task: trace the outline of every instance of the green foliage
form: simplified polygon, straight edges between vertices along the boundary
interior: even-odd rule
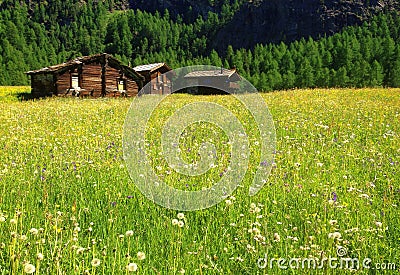
[[[75,0],[43,2],[25,4],[14,0],[0,3],[0,58],[0,85],[25,85],[29,84],[25,71],[31,70],[66,61],[77,56],[105,52],[115,55],[125,63],[135,65],[154,62],[165,62],[174,68],[193,64],[211,64],[217,66],[236,67],[240,74],[251,81],[260,90],[288,89],[298,87],[354,87],[383,86],[400,87],[400,51],[399,46],[400,20],[398,14],[382,14],[361,26],[346,28],[340,33],[317,40],[303,38],[290,44],[277,44],[257,45],[252,49],[235,49],[230,46],[224,51],[218,52],[212,48],[216,39],[223,39],[217,31],[233,18],[243,1],[211,1],[218,9],[218,13],[210,12],[205,16],[186,21],[179,17],[171,17],[167,9],[161,14],[157,12],[153,14],[137,10],[116,10],[119,1],[91,1],[83,2]]]

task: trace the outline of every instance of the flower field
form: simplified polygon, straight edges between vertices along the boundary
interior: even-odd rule
[[[89,99],[59,98],[31,101],[19,101],[16,94],[29,91],[27,87],[0,87],[0,274],[127,274],[276,274],[284,271],[293,274],[350,274],[357,270],[358,274],[397,273],[400,268],[400,89],[364,89],[294,90],[262,94],[274,119],[277,141],[274,164],[265,186],[256,196],[250,197],[247,193],[257,161],[258,138],[254,123],[246,112],[242,112],[230,96],[192,96],[179,94],[170,96],[151,121],[147,138],[152,149],[153,167],[170,184],[178,188],[191,190],[210,185],[221,176],[221,170],[229,164],[227,138],[222,132],[209,125],[194,125],[186,131],[181,143],[183,158],[194,162],[198,148],[197,140],[207,140],[215,144],[219,161],[217,167],[203,178],[178,175],[161,159],[157,158],[160,130],[164,118],[182,105],[199,100],[217,102],[231,109],[238,117],[250,138],[250,165],[242,183],[234,193],[223,202],[209,209],[183,213],[158,206],[142,195],[131,180],[125,166],[122,149],[122,134],[125,117],[131,103],[130,99]],[[346,268],[340,258],[359,259],[359,267]],[[318,262],[316,266],[307,267],[312,258]],[[331,258],[339,258],[333,263],[328,263]]]

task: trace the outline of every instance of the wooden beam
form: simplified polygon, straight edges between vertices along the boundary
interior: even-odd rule
[[[102,68],[101,77],[102,86],[101,95],[104,96],[106,95],[106,68],[108,64],[108,61],[106,56],[104,54],[101,59],[101,64]]]

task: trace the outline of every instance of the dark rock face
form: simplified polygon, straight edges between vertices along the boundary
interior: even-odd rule
[[[339,31],[344,27],[361,23],[379,11],[395,9],[399,10],[399,1],[393,0],[281,0],[250,0],[243,2],[241,8],[234,16],[231,21],[226,23],[221,29],[217,30],[212,47],[221,51],[231,44],[234,48],[250,48],[259,43],[278,42],[283,41],[288,42],[308,36],[315,38],[325,34],[330,35]],[[131,7],[152,11],[161,11],[168,9],[171,15],[181,14],[186,22],[200,15],[206,16],[209,11],[219,12],[221,6],[215,5],[211,6],[207,0],[140,0],[130,2]]]
[[[245,4],[241,9],[227,25],[218,32],[215,46],[225,48],[230,44],[236,47],[243,47],[248,48],[253,46],[258,43],[275,42],[283,41],[287,42],[306,37],[311,36],[315,38],[324,34],[332,34],[347,26],[361,23],[378,10],[377,1],[373,0],[366,4],[367,1],[333,1],[313,0],[293,1],[270,0],[260,2],[257,4]]]

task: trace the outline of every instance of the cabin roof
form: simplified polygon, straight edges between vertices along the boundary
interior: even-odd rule
[[[236,69],[229,70],[225,69],[219,69],[217,70],[199,71],[190,72],[183,77],[187,78],[191,78],[210,77],[220,77],[222,76],[230,78],[230,77],[236,73]]]
[[[152,63],[154,64],[150,64],[140,65],[133,68],[133,69],[138,72],[145,72],[147,71],[152,72],[162,67],[164,67],[168,70],[172,70],[171,69],[166,63]]]
[[[70,68],[76,67],[82,64],[89,64],[94,62],[98,62],[100,63],[103,58],[104,62],[106,59],[109,66],[120,69],[126,74],[131,76],[137,79],[144,80],[144,77],[128,66],[124,65],[117,59],[106,53],[98,54],[88,56],[78,57],[72,60],[63,63],[42,68],[37,70],[32,70],[25,73],[29,75],[55,73],[62,71],[68,70]]]

